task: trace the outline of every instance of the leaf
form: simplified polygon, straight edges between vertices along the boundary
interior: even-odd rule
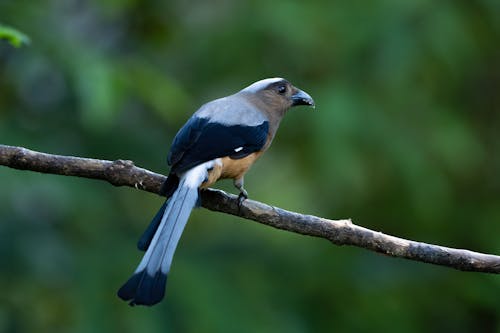
[[[23,44],[26,45],[30,43],[30,39],[28,36],[21,32],[11,27],[6,26],[0,24],[0,39],[5,39],[13,46],[17,48],[23,45]]]

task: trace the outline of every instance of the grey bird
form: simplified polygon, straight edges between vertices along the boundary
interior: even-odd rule
[[[294,86],[283,78],[270,78],[256,82],[236,93],[207,103],[197,110],[175,136],[167,160],[171,168],[167,179],[162,187],[162,194],[168,197],[138,242],[138,248],[146,252],[131,278],[119,289],[118,296],[132,305],[154,305],[164,298],[166,282],[176,247],[192,210],[196,206],[199,199],[199,190],[210,186],[220,179],[233,179],[235,187],[240,191],[239,198],[240,203],[249,196],[244,188],[244,175],[255,161],[269,148],[283,117],[291,107],[302,105],[314,106],[314,102],[310,95]]]

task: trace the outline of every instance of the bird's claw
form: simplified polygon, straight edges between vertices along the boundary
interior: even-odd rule
[[[248,194],[246,190],[242,189],[241,188],[240,194],[238,196],[238,206],[241,211],[241,208],[244,200],[248,199]]]

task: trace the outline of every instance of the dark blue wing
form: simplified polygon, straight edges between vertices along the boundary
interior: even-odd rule
[[[204,118],[193,115],[179,131],[175,137],[168,156],[168,164],[171,165],[171,173],[179,174],[199,164],[216,158],[228,156],[236,159],[245,157],[254,152],[261,150],[266,142],[268,134],[269,125],[266,120],[262,124],[255,126],[233,125],[227,125],[215,122],[209,122],[209,119]]]

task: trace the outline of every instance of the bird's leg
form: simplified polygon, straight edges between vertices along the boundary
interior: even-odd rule
[[[248,198],[248,194],[246,190],[245,190],[243,186],[244,184],[244,178],[242,177],[234,180],[234,185],[240,192],[238,198],[238,206],[241,207],[243,201]]]

